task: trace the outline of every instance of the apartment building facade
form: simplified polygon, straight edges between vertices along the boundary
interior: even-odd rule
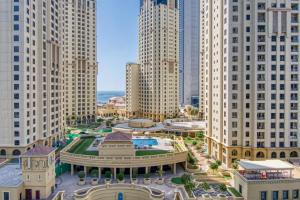
[[[141,0],[139,23],[139,62],[140,66],[139,89],[139,113],[140,117],[149,118],[155,121],[163,121],[164,119],[176,116],[178,112],[179,101],[178,90],[178,83],[179,35],[179,14],[177,1],[173,0],[164,1],[158,0]]]
[[[22,153],[38,145],[54,145],[59,139],[63,132],[67,119],[73,117],[76,121],[87,122],[95,119],[96,107],[96,76],[97,76],[95,15],[96,7],[94,0],[84,1],[76,0],[43,0],[35,1],[5,0],[1,2],[0,15],[0,84],[0,106],[1,110],[0,119],[1,138],[0,143],[0,157],[18,156]]]
[[[139,87],[140,69],[140,65],[136,63],[128,63],[126,66],[126,95],[125,99],[126,111],[126,117],[129,118],[134,118],[139,116]]]
[[[62,41],[63,55],[62,60],[64,72],[63,71],[64,79],[63,89],[64,93],[64,115],[67,125],[75,124],[79,122],[87,122],[94,121],[96,117],[96,93],[97,81],[98,65],[96,57],[96,0],[60,0],[62,31]]]
[[[201,8],[202,15],[201,22],[204,26],[202,48],[204,59],[202,63],[204,70],[201,74],[205,80],[204,91],[205,105],[205,119],[207,123],[206,130],[208,153],[213,157],[222,161],[224,165],[230,167],[234,161],[241,158],[254,160],[273,159],[298,159],[300,152],[299,144],[300,140],[299,133],[299,53],[299,0],[256,0],[252,1],[248,0],[213,0],[211,1],[203,1]]]
[[[37,145],[50,145],[58,139],[62,132],[62,122],[60,104],[62,95],[60,91],[61,77],[61,69],[60,54],[61,50],[59,34],[58,15],[58,0],[49,1],[45,0],[37,1],[24,1],[14,0],[1,2],[0,15],[0,23],[1,27],[0,32],[0,92],[1,90],[0,105],[1,109],[0,118],[1,137],[0,144],[0,157],[13,156],[18,156],[23,152]]]
[[[200,43],[200,0],[178,0],[179,10],[179,97],[181,106],[190,105],[197,107],[199,107],[199,75]]]

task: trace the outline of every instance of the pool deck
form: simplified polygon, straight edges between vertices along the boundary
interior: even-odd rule
[[[170,139],[165,138],[151,137],[151,138],[144,136],[139,136],[137,137],[133,137],[133,139],[155,139],[157,141],[157,145],[153,145],[150,147],[146,145],[145,146],[146,148],[135,149],[138,150],[157,150],[170,151],[174,151],[174,147],[172,145],[172,140]],[[98,151],[98,145],[97,147],[93,146],[96,141],[94,141],[87,149],[87,151]],[[102,139],[101,139],[102,141],[104,140]]]

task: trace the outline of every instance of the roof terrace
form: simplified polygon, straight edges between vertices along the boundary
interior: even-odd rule
[[[273,160],[257,161],[241,160],[239,163],[241,169],[237,171],[242,177],[248,181],[255,180],[265,180],[286,179],[296,179],[300,178],[300,173],[297,169],[296,171],[294,166],[286,162],[279,160]]]

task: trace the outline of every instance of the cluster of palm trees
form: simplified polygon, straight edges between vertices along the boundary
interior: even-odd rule
[[[199,114],[199,109],[190,105],[186,106],[184,110],[187,115],[192,118],[195,117],[197,117]]]
[[[66,116],[66,122],[68,126],[75,126],[79,124],[87,124],[93,122],[95,122],[96,118],[95,115],[82,116],[72,115],[70,116]]]

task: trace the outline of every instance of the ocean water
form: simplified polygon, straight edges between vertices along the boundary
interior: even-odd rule
[[[97,94],[97,102],[100,103],[104,103],[108,102],[108,100],[112,97],[120,97],[125,96],[125,92],[123,91],[98,91]]]

